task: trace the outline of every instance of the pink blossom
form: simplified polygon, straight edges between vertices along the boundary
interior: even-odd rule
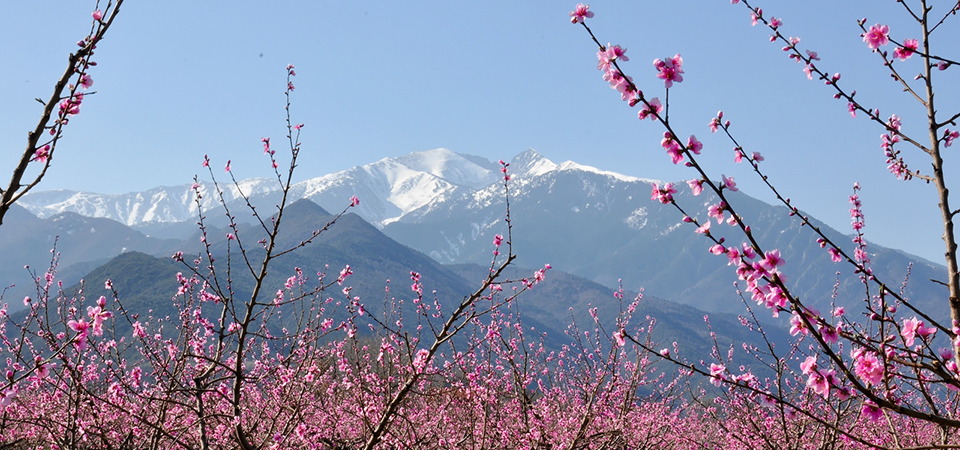
[[[832,261],[835,262],[840,262],[842,261],[842,257],[839,251],[835,248],[830,247],[828,250],[828,254],[829,252]]]
[[[228,160],[228,161],[225,166],[224,172],[229,173],[231,170],[231,160]]]
[[[91,77],[87,74],[82,74],[79,79],[79,85],[86,89],[92,86],[93,82],[92,77]]]
[[[889,26],[877,24],[870,28],[868,32],[863,35],[863,41],[867,44],[870,49],[875,51],[880,47],[889,43],[889,39],[888,35],[889,31]]]
[[[691,135],[688,139],[687,146],[689,150],[698,155],[700,154],[703,147],[703,144],[696,139],[695,135]]]
[[[775,17],[771,17],[771,19],[769,22],[769,26],[773,28],[774,29],[776,29],[783,25],[783,21],[782,20]]]
[[[103,13],[100,9],[96,10],[92,13],[92,18],[97,21],[99,21],[103,19]]]
[[[5,408],[11,405],[16,397],[17,393],[16,387],[8,389],[3,391],[2,395],[0,395],[0,407]]]
[[[856,103],[852,102],[848,102],[848,106],[847,104],[849,114],[854,118],[856,117],[857,106]]]
[[[902,126],[902,118],[894,113],[893,115],[891,115],[886,124],[889,128],[895,130],[899,131]]]
[[[264,148],[264,154],[274,155],[274,151],[271,150],[270,145],[270,138],[268,137],[263,137],[265,138],[261,138]]]
[[[682,150],[678,142],[674,140],[670,132],[664,132],[663,138],[661,144],[671,158],[673,164],[677,164],[683,160],[684,158]]]
[[[806,383],[807,387],[823,397],[827,397],[829,390],[829,384],[827,379],[822,373],[815,371],[808,375],[808,379]]]
[[[37,376],[42,379],[48,377],[50,372],[50,369],[56,366],[56,364],[51,362],[45,363],[42,362],[41,357],[38,356],[36,360],[37,367],[36,372]]]
[[[614,333],[613,337],[617,346],[620,347],[624,347],[626,342],[625,339],[625,330],[621,329]]]
[[[708,219],[700,226],[695,230],[696,233],[701,234],[709,234],[709,231],[711,223]]]
[[[350,265],[346,265],[341,271],[337,281],[339,285],[342,285],[343,281],[351,275],[354,273],[351,269]]]
[[[816,363],[817,357],[815,356],[808,356],[803,363],[801,363],[800,367],[803,374],[808,375],[816,371],[817,367]]]
[[[709,369],[711,378],[710,382],[715,386],[720,386],[725,378],[724,376],[725,366],[721,364],[711,363]]]
[[[811,61],[820,61],[821,59],[818,55],[818,53],[814,51],[809,50],[805,50],[805,51]]]
[[[764,161],[765,158],[758,152],[753,152],[752,155],[752,159],[757,162]]]
[[[773,407],[777,405],[777,401],[772,397],[770,395],[762,394],[764,395],[760,395],[760,399],[759,402],[761,406],[766,407]]]
[[[674,81],[678,82],[678,83],[683,81],[682,75],[684,72],[682,69],[682,65],[683,61],[681,56],[678,54],[673,57],[665,61],[658,59],[654,60],[653,64],[658,71],[657,77],[663,80],[666,88],[672,87]]]
[[[790,322],[791,326],[789,331],[790,335],[795,336],[798,334],[809,334],[809,330],[803,320],[798,313],[794,312],[791,317]]]
[[[719,204],[709,205],[707,213],[708,217],[716,218],[718,224],[722,223],[724,219],[724,212],[727,206],[722,200]]]
[[[649,117],[652,120],[656,120],[658,116],[663,109],[663,107],[658,97],[654,97],[654,98],[644,104],[643,109],[642,107],[638,114],[638,118],[641,120],[645,119]]]
[[[894,57],[898,58],[902,61],[909,59],[918,48],[919,43],[917,39],[905,39],[902,46],[894,50]]]
[[[412,363],[414,368],[417,373],[423,372],[425,368],[429,361],[430,355],[428,349],[420,349],[417,353]]]
[[[872,422],[878,422],[882,418],[883,414],[882,409],[878,407],[875,403],[869,400],[864,400],[864,402],[861,409],[861,413],[866,417]]]
[[[901,332],[906,346],[910,347],[914,345],[917,329],[922,323],[922,322],[915,317],[909,319],[905,319]]]
[[[775,249],[770,251],[765,252],[765,257],[761,260],[759,264],[766,270],[771,273],[778,272],[777,267],[781,266],[786,263],[780,256],[779,250]]]
[[[950,147],[955,139],[960,138],[960,131],[951,131],[948,127],[944,133],[944,147]]]
[[[576,5],[575,10],[569,13],[571,23],[575,24],[584,22],[585,18],[594,18],[594,13],[589,10],[589,5],[585,5],[581,3]]]
[[[714,133],[718,130],[720,125],[720,121],[719,119],[715,117],[716,118],[712,118],[708,125],[712,133]]]
[[[884,371],[884,367],[873,352],[870,352],[863,349],[852,351],[852,356],[855,360],[855,372],[863,381],[872,385],[879,385],[882,380]]]
[[[735,246],[731,246],[726,249],[726,253],[728,257],[728,266],[734,264],[735,264],[739,261],[740,255],[739,249]]]
[[[356,195],[350,197],[350,206],[352,207],[357,207],[355,206],[359,205],[360,201]]]
[[[50,145],[45,145],[40,148],[36,149],[33,160],[42,163],[46,163],[49,158],[50,154]]]
[[[697,196],[701,194],[703,190],[703,185],[702,187],[703,180],[699,179],[689,180],[688,179],[687,183],[691,190],[694,196]]]
[[[610,61],[616,60],[629,61],[629,58],[625,55],[626,49],[621,47],[620,45],[610,45],[608,42],[605,53],[606,58]]]
[[[722,244],[714,244],[716,245],[709,247],[709,252],[715,255],[720,255],[724,253],[725,249]]]
[[[91,320],[91,324],[93,335],[99,336],[102,335],[103,329],[103,322],[107,319],[113,316],[112,312],[103,310],[102,306],[87,306],[87,313]],[[102,303],[105,303],[105,297],[101,296]]]
[[[78,349],[82,349],[86,348],[87,342],[87,337],[89,336],[91,324],[86,322],[82,318],[79,320],[69,320],[67,324],[69,328],[77,333],[74,342]]]
[[[836,344],[839,339],[839,334],[836,329],[827,325],[823,325],[818,328],[822,338],[826,343],[831,344]]]
[[[738,191],[738,189],[734,180],[734,177],[727,177],[723,174],[720,176],[722,177],[722,181],[724,186],[731,191]]]
[[[651,200],[657,200],[664,204],[669,204],[673,199],[672,194],[677,192],[674,187],[672,183],[665,183],[663,187],[659,187],[656,183],[652,183]]]

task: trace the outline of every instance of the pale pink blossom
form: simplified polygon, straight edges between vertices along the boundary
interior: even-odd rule
[[[90,88],[93,84],[92,76],[91,78],[88,74],[82,74],[80,77],[78,82],[80,86],[81,86],[85,89]]]
[[[711,363],[709,369],[711,378],[710,382],[715,386],[720,386],[725,378],[724,373],[726,369],[724,365],[721,364]]]
[[[575,24],[579,23],[583,23],[586,18],[594,18],[594,13],[589,10],[590,5],[585,5],[581,3],[576,5],[575,10],[569,13],[571,23]]]
[[[616,60],[629,61],[629,58],[625,55],[626,49],[621,47],[620,45],[612,45],[608,43],[605,53],[606,58],[611,61]]]
[[[673,199],[672,193],[673,195],[677,192],[674,187],[673,183],[665,183],[663,187],[659,187],[656,183],[652,183],[651,199],[656,200],[664,204],[669,204]]]
[[[708,234],[710,227],[711,223],[708,219],[700,226],[695,230],[696,233],[701,234]]]
[[[697,196],[701,194],[703,190],[703,180],[699,179],[689,180],[688,179],[687,183],[691,190],[694,196]]]
[[[734,177],[727,177],[723,174],[720,176],[722,177],[722,181],[724,186],[731,191],[737,191],[739,190],[736,185],[736,182],[734,181]]]
[[[658,116],[663,109],[663,107],[658,97],[655,97],[645,104],[638,113],[638,118],[641,120],[645,119],[649,117],[652,120],[656,120]]]

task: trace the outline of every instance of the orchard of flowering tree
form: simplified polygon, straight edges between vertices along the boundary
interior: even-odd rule
[[[751,21],[736,25],[762,27],[799,69],[852,115],[874,122],[892,182],[928,183],[942,213],[946,277],[942,311],[922,310],[903,291],[910,272],[897,279],[883,279],[872,270],[859,184],[849,190],[853,248],[823,233],[788,197],[789,189],[764,172],[764,161],[778,156],[742,146],[728,114],[704,118],[702,128],[687,130],[670,121],[670,90],[683,89],[685,73],[682,55],[665,55],[649,65],[632,60],[626,48],[644,43],[607,44],[595,17],[617,11],[578,3],[569,15],[571,30],[596,45],[597,66],[603,78],[638,115],[637,126],[662,129],[664,157],[690,171],[686,183],[653,183],[650,200],[672,207],[690,238],[703,243],[703,257],[728,261],[732,302],[743,305],[741,323],[767,345],[723,346],[714,340],[711,358],[689,360],[680,344],[653,339],[656,318],[637,315],[642,295],[630,300],[621,288],[610,298],[619,312],[609,324],[590,309],[593,323],[571,323],[558,349],[520,317],[525,294],[550,282],[549,264],[522,277],[510,276],[515,263],[510,164],[500,160],[505,231],[490,242],[490,264],[470,295],[449,299],[432,294],[417,271],[380,299],[361,298],[352,291],[352,267],[295,267],[278,287],[268,281],[280,261],[334,229],[364,198],[343,198],[343,210],[309,234],[290,238],[282,232],[287,221],[304,126],[296,121],[295,66],[286,66],[286,135],[279,154],[277,140],[262,139],[266,175],[279,187],[280,199],[273,209],[257,208],[243,192],[230,164],[201,159],[216,188],[210,193],[194,182],[200,252],[173,254],[180,272],[168,282],[171,314],[127,303],[124,287],[108,282],[71,289],[58,280],[56,248],[49,266],[35,273],[36,288],[17,313],[4,302],[0,324],[3,380],[0,384],[0,449],[348,449],[454,448],[475,449],[845,448],[960,449],[960,272],[949,187],[944,163],[953,141],[960,136],[960,109],[934,103],[937,81],[959,63],[931,49],[941,29],[953,25],[960,2],[899,1],[915,28],[897,29],[861,20],[863,51],[876,55],[876,70],[888,72],[917,109],[884,115],[797,38],[784,33],[785,21],[744,0],[730,1]],[[747,165],[838,268],[860,278],[860,298],[834,300],[832,309],[819,312],[792,291],[789,250],[764,247],[738,209],[730,166],[708,167],[697,159],[723,145],[734,146],[730,165]],[[43,181],[61,143],[92,88],[96,68],[95,49],[120,13],[124,0],[97,2],[88,35],[79,41],[44,108],[0,201],[0,220],[19,199]],[[714,195],[716,204],[685,204],[673,196],[680,190]],[[213,218],[228,222],[225,248],[213,244]],[[768,328],[788,328],[788,346],[768,338]],[[226,189],[238,189],[246,202],[241,211],[223,195]],[[202,212],[202,198],[216,195],[220,209]],[[237,225],[240,214],[254,217],[253,228]]]

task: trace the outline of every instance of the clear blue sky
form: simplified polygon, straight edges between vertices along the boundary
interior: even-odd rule
[[[71,123],[42,189],[60,188],[115,193],[189,182],[207,153],[219,168],[229,158],[238,177],[265,175],[260,137],[271,136],[277,145],[284,134],[284,65],[297,65],[294,121],[306,123],[300,180],[407,153],[440,147],[497,160],[533,148],[555,161],[569,160],[637,176],[670,180],[691,179],[691,171],[672,166],[659,145],[662,128],[649,120],[641,123],[595,70],[595,48],[583,30],[567,21],[575,1],[486,2],[156,1],[129,0],[97,53],[98,66],[92,73],[98,93],[84,101],[81,114]],[[684,57],[685,80],[671,91],[671,116],[681,135],[695,134],[706,144],[702,161],[717,174],[734,175],[745,191],[764,200],[772,199],[743,167],[732,164],[732,144],[708,132],[707,122],[721,108],[747,151],[762,151],[771,178],[803,209],[849,233],[848,196],[855,180],[863,185],[868,239],[940,261],[943,247],[933,188],[918,182],[899,183],[887,173],[879,139],[882,130],[861,117],[853,120],[820,81],[809,81],[779,47],[767,41],[768,30],[750,27],[747,9],[724,0],[593,1],[591,25],[602,41],[623,44],[631,61],[624,66],[648,95],[663,95],[650,61],[680,53]],[[4,6],[8,21],[0,30],[0,106],[1,167],[10,167],[41,111],[34,97],[47,97],[75,42],[85,34],[94,2],[63,0],[43,3],[17,2]],[[856,89],[863,104],[903,116],[906,131],[920,134],[924,111],[894,84],[860,38],[856,19],[890,24],[894,39],[919,37],[918,28],[906,21],[896,2],[874,0],[781,2],[759,2],[766,15],[784,19],[783,33],[803,38],[800,47],[820,52],[822,69],[843,74],[843,85]],[[958,67],[938,74],[940,110],[952,113],[958,106]],[[960,39],[956,31],[944,30],[934,51],[949,53]],[[911,167],[929,168],[928,158],[902,145]],[[921,70],[918,57],[899,66],[910,76]]]

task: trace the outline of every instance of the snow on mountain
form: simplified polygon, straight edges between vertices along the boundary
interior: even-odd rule
[[[477,156],[459,154],[447,149],[441,148],[381,160],[365,165],[299,182],[291,189],[290,200],[308,198],[329,211],[339,211],[347,205],[351,196],[356,195],[361,199],[360,205],[353,210],[369,222],[381,228],[409,216],[413,220],[429,211],[431,204],[440,204],[464,196],[473,196],[472,208],[482,208],[498,200],[502,194],[500,165]],[[130,226],[143,228],[180,223],[193,223],[199,215],[193,186],[185,185],[160,187],[145,191],[120,194],[104,194],[58,190],[29,193],[19,203],[36,216],[43,218],[66,212],[74,212],[84,216],[110,218]],[[626,182],[647,181],[567,161],[557,164],[532,149],[519,154],[511,160],[512,189],[518,194],[529,181],[551,173],[588,173]],[[280,186],[275,178],[251,178],[232,185],[222,183],[223,197],[228,203],[240,200],[242,195],[249,196],[254,204],[266,207],[276,204]],[[201,196],[200,209],[207,211],[218,204],[219,196],[210,183],[197,187]]]
[[[49,217],[65,212],[73,212],[83,216],[109,218],[131,227],[143,223],[165,223],[191,221],[197,219],[197,205],[195,201],[195,193],[190,183],[177,186],[162,186],[145,191],[120,194],[103,194],[62,190],[32,192],[24,196],[18,203],[32,213],[41,218]],[[268,178],[253,178],[238,182],[237,185],[220,185],[224,189],[223,197],[229,202],[240,198],[241,194],[273,192],[279,188],[275,181]],[[211,184],[201,184],[198,189],[201,195],[201,207],[205,210],[216,204],[218,196]]]
[[[457,154],[446,149],[445,148],[413,153],[395,158],[395,161],[413,170],[428,173],[456,185],[479,189],[497,181],[499,170],[498,165],[480,158]]]
[[[373,163],[303,181],[293,186],[291,199],[308,198],[331,211],[341,210],[354,194],[362,200],[356,211],[368,221],[381,227],[426,204],[438,196],[461,190],[478,190],[499,180],[499,168],[497,164],[476,156],[462,155],[443,148],[379,160]],[[64,212],[74,212],[85,216],[110,218],[130,226],[194,221],[199,214],[192,185],[160,187],[145,191],[120,194],[102,194],[61,190],[34,192],[25,196],[19,203],[41,219]],[[237,186],[221,184],[224,189],[223,197],[228,202],[239,200],[242,194],[252,197],[255,204],[271,205],[280,186],[274,178],[254,178],[240,181]],[[211,184],[201,184],[199,191],[202,197],[200,208],[205,211],[217,204],[219,198]]]

